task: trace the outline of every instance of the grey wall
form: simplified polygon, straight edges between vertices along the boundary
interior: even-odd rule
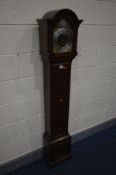
[[[36,18],[41,18],[45,12],[52,9],[69,8],[75,11],[80,19],[85,19],[79,29],[78,46],[78,55],[72,65],[71,90],[69,124],[69,131],[71,135],[116,117],[116,39],[116,1],[112,0],[107,1],[87,0],[9,0],[0,0],[0,164],[2,164],[27,153],[42,147],[42,134],[44,130],[43,90],[43,75],[42,64],[39,52],[38,27],[36,22]]]

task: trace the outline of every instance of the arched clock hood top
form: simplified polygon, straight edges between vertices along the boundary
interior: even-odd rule
[[[47,21],[54,21],[58,20],[57,21],[61,19],[59,18],[69,19],[67,20],[71,22],[69,23],[72,23],[78,26],[80,25],[83,20],[79,20],[77,16],[72,10],[68,9],[62,9],[58,10],[49,11],[43,16],[42,20],[38,20],[39,23]],[[72,19],[73,17],[73,21]]]

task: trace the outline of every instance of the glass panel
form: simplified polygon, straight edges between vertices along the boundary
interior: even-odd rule
[[[70,28],[71,27],[69,23],[64,19],[62,19],[56,26],[56,28]]]
[[[67,21],[63,19],[64,20],[62,20],[55,26],[53,36],[53,53],[58,53],[71,52],[72,50],[73,34],[73,30],[72,30],[70,25]]]

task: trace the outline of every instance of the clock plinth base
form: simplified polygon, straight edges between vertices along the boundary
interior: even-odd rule
[[[71,136],[68,134],[64,136],[56,138],[56,139],[51,140],[46,133],[45,135],[44,133],[44,152],[43,154],[44,158],[47,162],[49,167],[52,167],[57,164],[67,159],[71,158]]]

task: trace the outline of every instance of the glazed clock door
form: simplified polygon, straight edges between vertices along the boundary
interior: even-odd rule
[[[55,54],[60,53],[64,53],[71,52],[72,50],[73,33],[73,32],[69,23],[64,19],[63,19],[54,27],[53,38],[53,53]]]

